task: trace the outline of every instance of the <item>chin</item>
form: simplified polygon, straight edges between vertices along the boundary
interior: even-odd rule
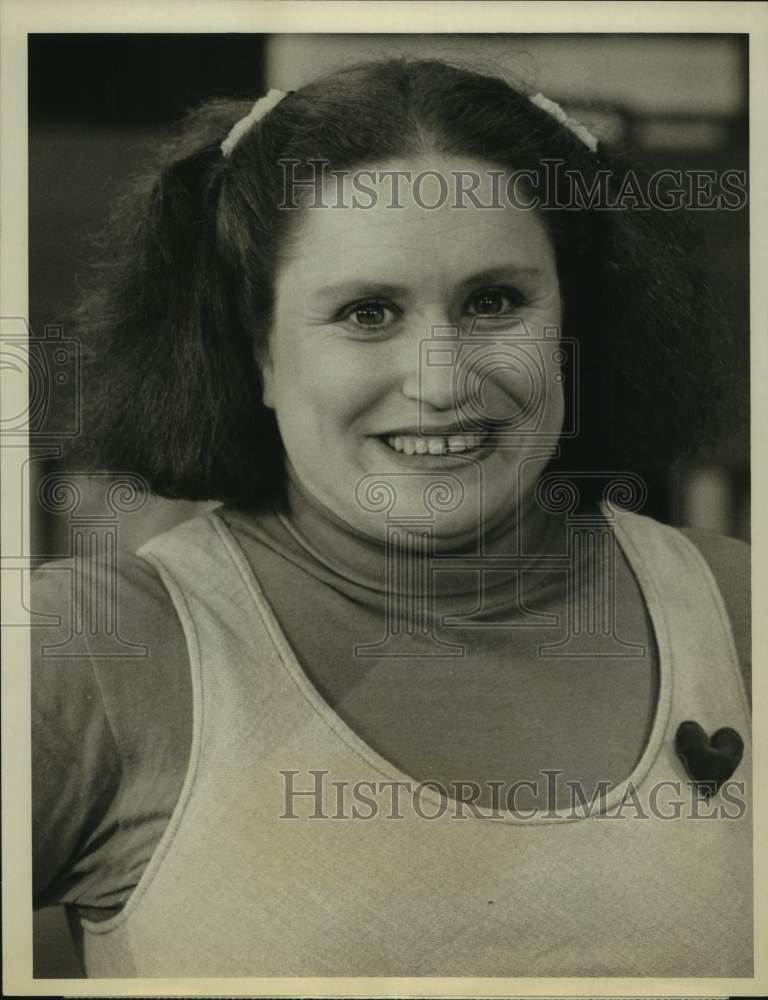
[[[365,530],[380,537],[386,534],[386,524],[410,522],[410,526],[428,528],[434,537],[447,540],[476,535],[484,523],[490,525],[513,515],[517,507],[518,485],[518,466],[505,463],[501,469],[495,461],[456,461],[432,468],[427,459],[423,462],[371,463],[351,487],[359,504],[352,523],[365,524]]]

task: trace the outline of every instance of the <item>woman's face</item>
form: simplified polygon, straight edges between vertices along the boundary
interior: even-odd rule
[[[266,404],[275,411],[287,455],[304,489],[360,531],[383,538],[387,519],[421,518],[438,537],[457,541],[514,515],[528,499],[562,429],[564,405],[557,339],[561,320],[561,299],[553,244],[538,214],[520,207],[481,208],[492,202],[494,182],[488,164],[449,157],[387,162],[366,170],[365,185],[376,193],[353,202],[354,182],[351,175],[326,186],[324,207],[303,209],[290,253],[276,277],[274,319],[267,358],[262,361]],[[438,171],[447,179],[449,196],[443,198],[434,178],[416,186],[401,178],[396,208],[393,204],[391,175],[371,175],[371,171]],[[474,198],[456,203],[457,171],[473,171],[479,179]]]

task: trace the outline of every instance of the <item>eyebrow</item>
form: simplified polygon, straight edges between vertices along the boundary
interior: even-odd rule
[[[314,297],[322,300],[359,294],[395,295],[407,293],[411,290],[406,286],[382,281],[377,278],[368,280],[364,277],[324,286],[314,293]],[[460,287],[465,288],[473,286],[498,283],[505,280],[537,277],[542,274],[542,268],[534,266],[502,265],[473,273],[460,283]]]
[[[408,291],[404,286],[382,282],[377,279],[367,280],[365,277],[322,287],[313,293],[313,297],[321,300],[358,295],[362,293],[384,295],[394,295]]]
[[[483,270],[470,276],[461,283],[463,287],[482,284],[491,284],[511,278],[526,278],[537,277],[542,274],[542,268],[537,266],[507,265],[503,265]]]

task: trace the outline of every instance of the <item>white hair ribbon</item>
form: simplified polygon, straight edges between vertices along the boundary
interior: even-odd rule
[[[228,158],[243,135],[258,121],[264,117],[287,96],[286,92],[272,88],[267,94],[256,101],[248,114],[237,121],[221,144],[221,150],[224,157]]]
[[[590,149],[593,154],[597,151],[598,139],[591,133],[587,127],[569,117],[560,105],[538,92],[529,96],[529,100],[534,104],[549,114],[564,126]]]

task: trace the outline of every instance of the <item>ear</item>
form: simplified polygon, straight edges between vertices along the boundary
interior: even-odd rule
[[[270,351],[266,350],[263,354],[257,355],[256,360],[261,375],[262,389],[262,401],[265,406],[274,410],[274,395],[273,397],[274,377]]]

